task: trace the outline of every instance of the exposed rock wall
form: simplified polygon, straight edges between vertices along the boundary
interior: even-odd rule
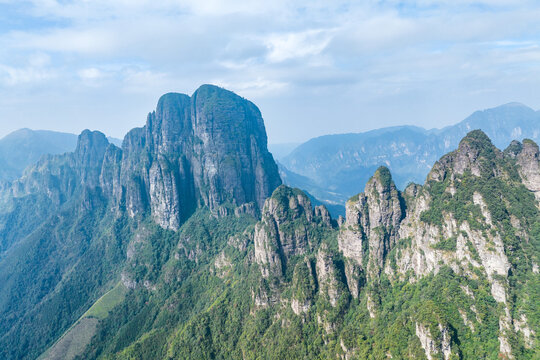
[[[276,164],[267,149],[267,139],[263,121],[259,110],[254,104],[224,89],[209,85],[202,85],[191,97],[182,94],[170,93],[161,97],[155,111],[149,114],[145,127],[131,130],[124,139],[122,150],[110,144],[102,133],[85,130],[79,137],[78,145],[74,153],[46,157],[11,186],[11,192],[15,197],[37,192],[45,193],[58,204],[68,199],[79,186],[100,189],[117,211],[126,211],[129,216],[135,217],[149,212],[158,224],[165,228],[176,229],[189,217],[198,206],[207,206],[216,214],[224,213],[223,206],[238,207],[253,203],[255,209],[262,209],[265,200],[281,182]]]
[[[514,265],[509,258],[508,239],[508,227],[499,219],[507,215],[515,235],[528,243],[529,237],[524,224],[535,219],[518,218],[510,212],[510,215],[493,214],[493,200],[489,205],[486,196],[497,196],[509,212],[513,199],[503,192],[494,194],[488,192],[498,181],[517,189],[523,185],[535,195],[538,201],[540,190],[540,167],[538,146],[528,139],[522,144],[514,141],[504,152],[497,150],[482,132],[474,131],[461,141],[458,149],[440,159],[429,174],[425,186],[411,185],[401,195],[379,169],[366,186],[365,191],[347,202],[345,222],[341,225],[338,239],[339,247],[346,259],[345,270],[349,290],[354,297],[358,297],[364,285],[362,279],[364,271],[367,272],[366,281],[369,285],[383,271],[392,281],[407,280],[413,282],[431,274],[437,274],[443,266],[449,266],[454,272],[470,279],[477,279],[481,272],[489,283],[493,299],[500,305],[499,322],[500,354],[508,358],[514,357],[511,342],[512,333],[520,332],[526,347],[533,344],[525,317],[513,319],[508,302],[509,275]],[[433,343],[428,330],[420,324],[416,324],[416,331],[428,358],[438,353],[446,358],[450,356],[449,346]],[[376,317],[377,302],[369,291],[366,296],[368,309],[371,317]],[[464,314],[460,313],[465,325],[472,329],[476,325]],[[484,192],[472,191],[472,186],[476,186]],[[431,212],[435,218],[423,217]],[[535,266],[534,260],[530,265],[533,273]],[[441,205],[441,198],[445,199],[445,205]],[[454,207],[452,201],[458,202]]]

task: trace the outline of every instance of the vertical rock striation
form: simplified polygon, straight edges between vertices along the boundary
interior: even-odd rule
[[[346,207],[346,221],[339,234],[339,247],[345,256],[353,260],[358,265],[367,270],[368,276],[373,279],[377,278],[383,268],[386,256],[397,241],[400,224],[405,215],[404,201],[392,180],[389,170],[384,167],[380,167],[366,185],[364,193],[359,194],[348,201]],[[367,254],[367,263],[363,258]],[[350,287],[356,280],[350,282]]]
[[[260,266],[263,277],[276,276],[282,276],[287,265],[288,259],[294,256],[301,255],[312,249],[320,240],[316,228],[332,229],[332,225],[328,216],[327,210],[323,208],[313,209],[310,200],[304,193],[297,189],[292,189],[282,185],[275,190],[271,197],[267,199],[262,212],[262,220],[256,225],[254,238],[255,246],[255,259]]]
[[[70,197],[78,187],[98,188],[117,211],[126,211],[129,216],[134,217],[149,213],[161,227],[176,230],[189,217],[198,206],[207,206],[214,214],[229,213],[224,207],[243,207],[251,213],[260,211],[266,199],[281,182],[276,164],[267,149],[267,139],[263,121],[259,110],[254,104],[231,92],[215,86],[203,85],[191,97],[181,94],[171,93],[163,95],[159,100],[156,110],[148,115],[146,125],[132,130],[126,135],[121,150],[109,143],[103,133],[86,130],[80,135],[75,153],[45,157],[22,178],[13,183],[11,193],[17,197],[37,192],[45,193],[58,204]]]
[[[119,182],[121,187],[115,190],[116,197],[127,209],[131,217],[145,211],[150,211],[156,222],[165,228],[176,229],[190,216],[196,206],[207,206],[216,214],[223,205],[239,206],[248,203],[253,203],[261,210],[264,201],[281,182],[275,162],[267,149],[267,139],[263,121],[260,112],[254,104],[226,90],[210,85],[203,85],[190,97],[182,94],[170,93],[161,97],[155,112],[149,114],[146,127],[133,130],[126,135],[123,146],[122,171]]]

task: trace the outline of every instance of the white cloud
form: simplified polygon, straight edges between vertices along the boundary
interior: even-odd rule
[[[270,51],[267,57],[270,62],[280,62],[291,59],[296,59],[311,56],[319,55],[327,46],[331,39],[331,34],[332,30],[308,30],[300,32],[270,35],[265,41]]]
[[[231,89],[263,105],[270,115],[265,117],[271,130],[284,125],[305,136],[337,131],[339,123],[322,105],[340,107],[339,116],[344,119],[360,117],[368,119],[379,110],[383,119],[376,119],[378,127],[399,121],[430,124],[430,113],[411,115],[411,101],[417,102],[416,109],[446,108],[446,122],[465,109],[488,107],[490,102],[518,100],[540,108],[540,100],[531,94],[540,93],[540,85],[534,81],[540,70],[540,5],[533,1],[489,0],[346,1],[256,0],[207,1],[193,0],[83,0],[79,1],[35,0],[25,2],[0,0],[4,4],[17,6],[22,17],[18,23],[28,23],[27,27],[7,28],[0,35],[0,96],[0,106],[15,96],[30,106],[38,95],[53,93],[42,112],[44,117],[59,117],[56,109],[69,99],[70,103],[93,100],[105,107],[109,104],[111,111],[93,117],[112,117],[104,122],[116,135],[139,123],[115,120],[127,113],[145,113],[163,91],[191,92],[202,83],[214,82]],[[116,97],[137,97],[137,103],[125,100],[130,109],[115,106]],[[94,107],[88,107],[88,119],[91,115]],[[301,111],[313,112],[303,117]]]
[[[260,77],[252,80],[244,81],[231,81],[216,79],[212,82],[217,85],[231,90],[248,97],[274,96],[278,93],[286,91],[289,86],[288,82],[274,81]]]
[[[30,67],[13,67],[0,64],[0,82],[10,87],[20,85],[25,85],[35,83],[41,83],[52,79],[56,77],[56,75],[53,71],[45,69]]]
[[[2,83],[8,86],[13,87],[19,85],[27,86],[33,84],[39,84],[53,79],[57,77],[56,71],[48,66],[51,60],[49,55],[42,53],[33,53],[26,58],[27,65],[20,64],[13,66],[6,64],[0,64],[0,84]]]
[[[154,90],[158,89],[165,92],[168,85],[167,74],[148,70],[141,69],[134,67],[123,69],[121,76],[122,76],[122,84],[124,92],[133,93],[146,93],[149,89]]]
[[[86,69],[81,69],[78,73],[79,77],[84,80],[94,80],[102,78],[104,75],[102,71],[96,68],[84,68]]]
[[[5,37],[3,42],[8,46],[15,49],[19,49],[38,50],[50,52],[62,52],[86,54],[102,54],[110,52],[120,46],[120,42],[116,33],[109,31],[105,28],[99,28],[95,29],[54,29],[39,33],[15,31]]]

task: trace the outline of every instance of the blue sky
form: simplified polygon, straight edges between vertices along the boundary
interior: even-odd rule
[[[77,0],[0,0],[0,137],[18,128],[48,129],[78,133],[85,128],[96,129],[120,138],[130,129],[144,124],[147,113],[153,110],[160,95],[171,90],[190,94],[202,83],[211,83],[225,87],[253,101],[263,111],[270,143],[299,142],[321,134],[363,131],[384,126],[410,124],[431,128],[458,122],[474,111],[516,101],[540,110],[540,3],[536,1],[488,0],[349,1],[167,0]]]

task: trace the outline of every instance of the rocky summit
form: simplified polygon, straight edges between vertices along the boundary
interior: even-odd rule
[[[459,123],[442,128],[428,130],[414,126],[399,126],[377,129],[362,133],[327,135],[315,138],[299,145],[287,155],[278,158],[283,179],[287,185],[300,187],[308,191],[320,201],[330,205],[331,213],[340,214],[339,208],[334,208],[345,203],[346,199],[358,192],[358,187],[363,188],[376,169],[381,165],[390,168],[398,189],[404,189],[409,182],[422,182],[436,161],[446,153],[456,149],[460,140],[473,129],[482,129],[491,139],[496,146],[504,148],[513,140],[523,140],[528,138],[538,142],[540,135],[540,113],[520,103],[510,103],[494,108],[475,112]]]
[[[514,141],[501,152],[481,130],[470,131],[454,150],[438,159],[422,184],[410,184],[400,192],[386,166],[374,169],[362,192],[346,201],[346,218],[333,219],[325,206],[314,205],[304,191],[282,185],[276,164],[268,151],[264,122],[256,106],[231,92],[205,84],[191,96],[174,93],[163,95],[143,127],[128,132],[120,149],[99,132],[83,131],[73,153],[46,156],[25,170],[23,176],[0,187],[0,359],[534,359],[539,359],[540,305],[540,149],[532,140]]]
[[[206,206],[216,214],[227,213],[229,207],[244,205],[247,210],[256,213],[262,208],[264,201],[281,182],[275,162],[267,149],[267,139],[263,121],[259,110],[255,105],[231,92],[215,86],[203,85],[190,97],[184,94],[170,93],[160,97],[156,110],[148,115],[145,127],[134,129],[127,134],[120,149],[110,143],[102,133],[85,130],[79,137],[75,152],[46,158],[15,182],[16,193],[20,196],[36,192],[55,194],[56,198],[67,197],[79,184],[90,189],[98,189],[116,209],[124,208],[131,217],[151,213],[156,222],[163,227],[176,230],[193,212],[198,206]]]
[[[214,86],[203,85],[191,97],[181,94],[170,93],[162,96],[158,103],[156,111],[150,114],[145,127],[133,130],[127,134],[123,144],[123,153],[119,182],[120,188],[114,191],[118,200],[125,198],[125,204],[131,216],[149,209],[157,223],[167,228],[176,229],[190,216],[196,206],[204,205],[214,212],[226,212],[225,204],[236,205],[251,204],[253,212],[262,208],[264,201],[281,182],[275,162],[267,149],[267,139],[263,121],[259,110],[254,104],[230,92]]]

